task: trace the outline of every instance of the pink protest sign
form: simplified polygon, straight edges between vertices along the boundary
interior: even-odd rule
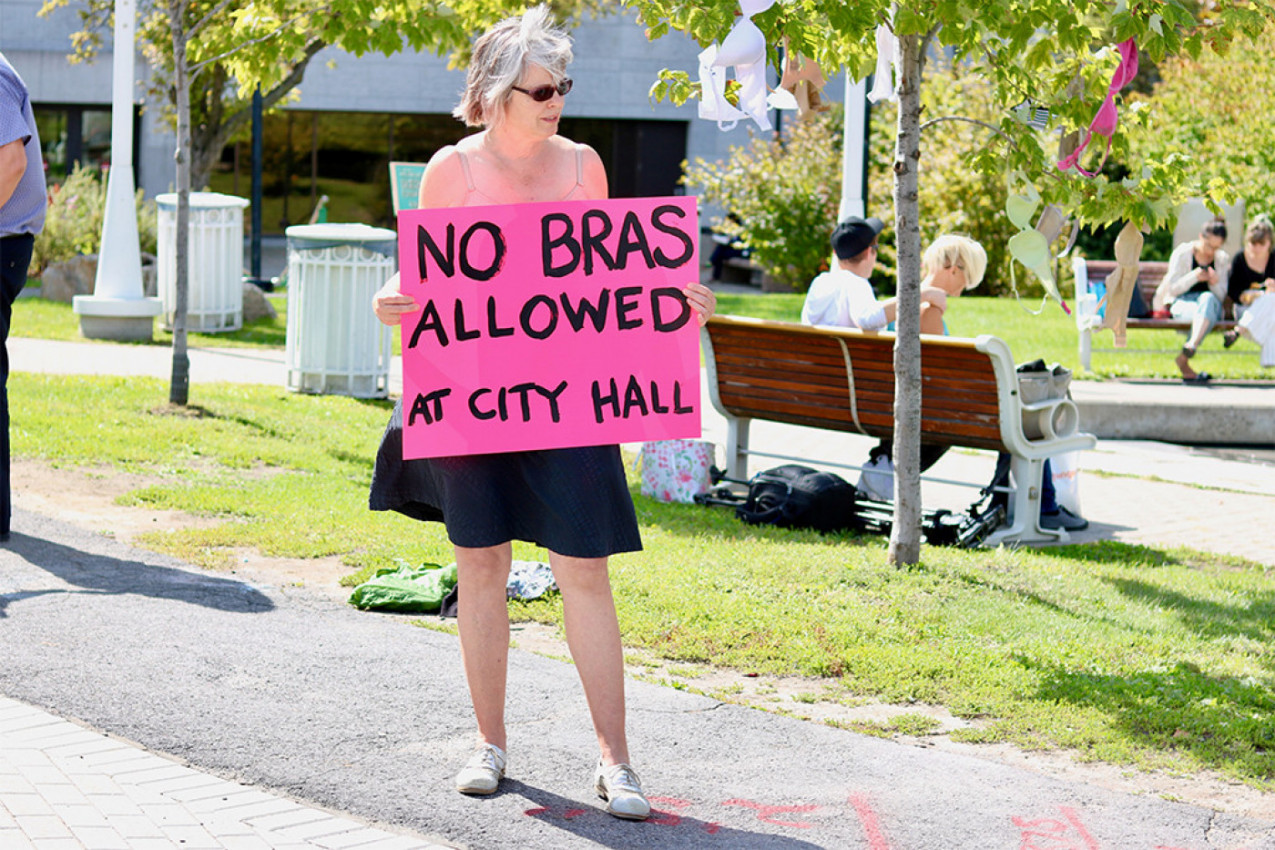
[[[451,208],[399,213],[401,292],[412,295],[422,309],[404,317],[402,326],[404,458],[436,457],[700,436],[698,322],[681,289],[698,278],[698,219],[694,198],[672,197]]]

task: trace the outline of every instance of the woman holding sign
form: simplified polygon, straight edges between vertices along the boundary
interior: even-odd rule
[[[444,522],[455,551],[460,586],[459,625],[463,663],[478,726],[480,743],[455,780],[460,793],[493,794],[506,770],[504,713],[509,637],[506,584],[512,560],[512,540],[528,541],[545,548],[563,597],[565,635],[583,684],[600,749],[593,785],[613,816],[637,820],[647,819],[651,810],[630,762],[626,738],[622,646],[607,568],[608,555],[642,548],[618,445],[406,460],[402,457],[402,401],[392,415],[378,456],[369,503],[374,510],[396,510],[414,518]],[[565,73],[572,56],[569,37],[552,26],[547,8],[539,7],[495,26],[476,41],[464,95],[454,114],[467,124],[485,129],[438,151],[428,164],[420,188],[421,209],[607,198],[608,180],[597,152],[557,135],[558,124],[572,81]],[[397,325],[422,306],[401,290],[396,276],[374,297],[374,312],[386,325]],[[683,290],[702,324],[715,309],[713,292],[694,282]]]

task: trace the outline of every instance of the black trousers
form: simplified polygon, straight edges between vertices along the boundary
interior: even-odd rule
[[[0,536],[7,537],[10,530],[11,513],[9,413],[7,390],[7,381],[9,373],[9,360],[7,345],[12,313],[12,306],[25,284],[33,249],[34,237],[29,235],[0,237]]]

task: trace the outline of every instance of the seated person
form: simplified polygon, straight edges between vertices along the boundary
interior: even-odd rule
[[[801,320],[803,324],[856,328],[864,330],[881,330],[894,321],[897,309],[897,297],[878,301],[868,278],[876,262],[878,237],[885,224],[879,219],[850,216],[838,224],[830,239],[837,263],[833,269],[820,275],[811,283],[803,305]],[[946,295],[940,290],[933,288],[922,293],[922,299],[946,305]]]
[[[813,281],[803,304],[802,324],[881,330],[893,322],[897,314],[897,297],[878,301],[868,279],[876,260],[877,239],[884,225],[880,219],[851,216],[839,223],[833,233],[831,240],[837,262],[836,268],[820,275]],[[883,440],[872,449],[858,488],[871,499],[886,501],[893,499],[892,440]],[[922,310],[929,304],[941,324],[942,310],[946,308],[947,294],[945,289],[933,283],[934,274],[925,277],[932,285],[921,287]],[[946,450],[945,446],[923,444],[920,448],[920,471],[924,472],[940,459]],[[933,264],[944,282],[956,274],[947,270],[940,260]],[[984,254],[982,264],[973,269],[974,259],[970,259],[970,276],[977,270],[977,284],[987,263]],[[982,254],[981,246],[971,240],[962,240],[970,243]],[[923,273],[928,268],[923,256]],[[967,249],[969,256],[973,257],[972,249]]]
[[[1243,254],[1232,263],[1229,279],[1228,294],[1235,305],[1239,320],[1238,328],[1224,334],[1224,344],[1228,349],[1242,336],[1262,347],[1261,363],[1265,367],[1275,366],[1275,299],[1263,297],[1275,291],[1275,259],[1271,250],[1275,229],[1265,216],[1259,216],[1247,229]]]
[[[1243,252],[1232,261],[1228,275],[1227,296],[1234,306],[1236,318],[1240,317],[1248,306],[1262,294],[1275,278],[1275,258],[1272,254],[1272,241],[1275,236],[1275,228],[1265,215],[1258,215],[1246,230]],[[1233,331],[1224,335],[1226,348],[1234,344]]]
[[[1208,332],[1223,316],[1223,303],[1226,296],[1230,265],[1229,255],[1222,248],[1227,235],[1225,220],[1218,218],[1205,223],[1197,240],[1177,246],[1170,256],[1165,277],[1157,288],[1153,301],[1153,310],[1167,310],[1174,319],[1191,320],[1192,324],[1187,341],[1175,360],[1185,383],[1201,384],[1209,382],[1212,377],[1207,373],[1197,373],[1188,364]]]
[[[749,251],[737,243],[735,238],[726,233],[714,229],[711,237],[714,244],[714,248],[710,257],[711,277],[712,281],[720,281],[723,277],[725,264],[728,260],[736,258],[748,258]],[[740,219],[733,213],[727,215],[727,219],[738,224]]]
[[[922,294],[920,329],[923,334],[946,335],[946,326],[942,319],[947,305],[923,298],[926,290],[939,290],[947,298],[959,297],[963,291],[974,288],[981,282],[987,265],[987,254],[978,242],[970,238],[951,234],[937,238],[922,255],[922,272],[924,276],[921,286]]]

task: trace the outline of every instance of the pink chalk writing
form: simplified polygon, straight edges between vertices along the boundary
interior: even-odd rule
[[[695,198],[669,197],[403,211],[399,217],[400,288],[421,306],[402,322],[404,458],[434,457],[700,436],[698,322],[681,289],[698,278],[698,222]]]
[[[1059,811],[1064,815],[1062,819],[1049,818],[1031,819],[1016,817],[1011,821],[1022,830],[1020,846],[1019,850],[1099,850],[1099,844],[1089,833],[1082,823],[1077,812],[1069,807],[1060,806]]]
[[[889,850],[889,845],[880,826],[877,816],[865,794],[851,794],[848,801],[857,814],[864,831],[868,844],[869,850]]]
[[[770,824],[799,829],[806,829],[814,827],[811,823],[799,821],[782,821],[775,818],[776,814],[791,813],[801,813],[817,811],[818,806],[810,804],[780,806],[766,805],[743,799],[733,799],[722,802],[723,806],[739,806],[756,810],[758,812],[757,819]]]

